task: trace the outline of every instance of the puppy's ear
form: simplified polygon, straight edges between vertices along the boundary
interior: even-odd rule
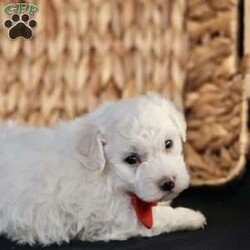
[[[170,118],[178,129],[180,133],[182,141],[185,142],[186,140],[186,134],[187,126],[184,115],[173,105],[172,104],[172,109],[169,110],[171,110],[170,114]]]
[[[102,171],[104,169],[105,163],[104,146],[105,144],[104,137],[101,132],[95,125],[88,123],[84,123],[80,129],[77,132],[76,137],[77,135],[76,141],[77,139],[76,147],[78,158],[83,166],[89,169],[94,170],[98,170]]]

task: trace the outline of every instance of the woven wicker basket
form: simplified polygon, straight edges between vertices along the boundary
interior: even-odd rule
[[[187,82],[185,96],[185,105],[188,124],[188,143],[186,147],[187,162],[193,174],[192,185],[216,185],[223,184],[233,179],[241,173],[244,168],[247,136],[247,104],[243,89],[243,75],[240,69],[240,65],[238,53],[238,43],[239,21],[240,17],[238,0],[225,0],[221,1],[211,0],[204,1],[196,0],[188,0],[187,13],[187,26],[189,37],[190,55],[187,72]]]
[[[221,1],[211,0],[204,1],[198,0],[91,0],[55,0],[51,1],[35,1],[39,7],[39,12],[34,17],[38,23],[38,27],[35,31],[32,40],[17,39],[13,41],[8,38],[7,30],[1,25],[0,30],[0,122],[10,119],[33,125],[53,125],[61,119],[70,119],[89,111],[105,100],[114,100],[152,91],[159,92],[172,100],[180,107],[185,107],[188,124],[188,142],[185,147],[186,158],[192,177],[192,185],[219,185],[231,180],[243,170],[245,160],[246,130],[246,103],[243,97],[242,76],[239,71],[237,48],[237,0],[225,0]],[[0,15],[1,24],[8,17],[5,13]],[[190,51],[189,61],[187,55]]]

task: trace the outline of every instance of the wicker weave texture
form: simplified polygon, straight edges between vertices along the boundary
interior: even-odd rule
[[[237,50],[238,14],[238,0],[225,0],[221,1],[209,0],[205,1],[199,0],[188,0],[188,25],[187,25],[191,52],[187,70],[187,79],[185,103],[188,125],[188,143],[186,146],[187,162],[193,174],[193,183],[199,184],[204,183],[213,183],[226,181],[237,168],[242,168],[239,163],[242,154],[244,154],[244,150],[240,144],[243,131],[242,125],[244,121],[242,112],[243,106],[243,90],[242,77],[239,73],[239,66]]]
[[[185,1],[145,0],[136,1],[132,0],[55,0],[51,1],[38,1],[40,11],[35,17],[39,25],[31,41],[19,39],[12,41],[8,38],[6,30],[2,26],[0,33],[1,38],[0,49],[0,116],[2,120],[12,119],[34,125],[53,125],[60,119],[70,119],[92,109],[103,101],[123,98],[150,91],[160,92],[174,100],[178,106],[182,106],[182,92],[185,74],[184,66],[186,62],[185,53],[187,44],[184,29],[184,21]],[[1,14],[0,22],[7,18],[5,14]]]

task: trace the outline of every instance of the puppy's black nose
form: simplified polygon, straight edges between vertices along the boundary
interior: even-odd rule
[[[160,188],[164,191],[170,191],[174,188],[175,184],[174,181],[168,180],[170,181],[167,181],[162,184],[161,184]]]

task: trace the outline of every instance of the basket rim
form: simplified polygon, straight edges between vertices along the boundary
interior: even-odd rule
[[[240,136],[239,140],[240,142],[240,156],[238,161],[236,165],[229,173],[226,177],[209,180],[191,180],[191,186],[193,187],[214,186],[221,186],[232,181],[241,175],[241,173],[245,170],[246,164],[246,157],[248,146],[248,139],[249,141],[248,134],[247,122],[248,116],[248,102],[244,88],[245,76],[243,80],[242,78],[241,84],[243,84],[242,99],[241,107],[242,105],[241,111],[241,115],[242,119],[241,123]]]

